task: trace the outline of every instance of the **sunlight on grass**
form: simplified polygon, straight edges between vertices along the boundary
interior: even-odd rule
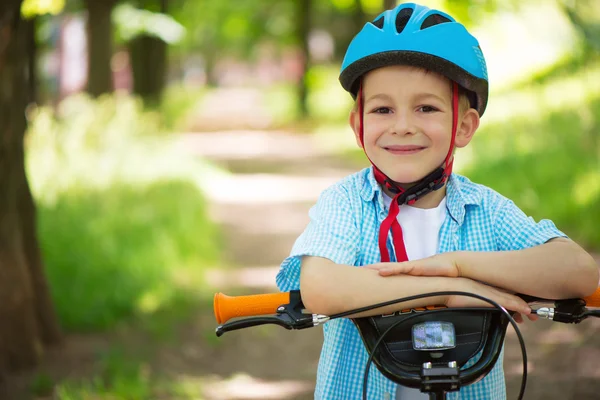
[[[82,382],[69,381],[58,384],[55,388],[55,398],[62,400],[84,400],[101,398],[115,400],[148,399],[158,393],[165,383],[152,375],[149,366],[126,355],[120,349],[114,349],[102,357],[100,365],[100,372],[92,378]]]
[[[196,87],[190,88],[182,84],[168,86],[162,95],[162,99],[158,110],[160,113],[162,125],[169,131],[176,131],[186,129],[193,121],[196,111],[208,89]]]
[[[578,177],[573,184],[573,193],[576,203],[581,206],[586,206],[596,199],[600,198],[600,171],[590,171]]]
[[[169,290],[164,287],[160,287],[147,291],[140,296],[137,301],[137,310],[144,314],[151,314],[155,312],[164,306],[169,300]]]

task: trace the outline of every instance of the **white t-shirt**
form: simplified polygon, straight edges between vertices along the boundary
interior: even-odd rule
[[[438,249],[439,241],[439,232],[447,214],[446,207],[446,200],[445,196],[437,207],[429,209],[423,209],[405,205],[400,206],[400,210],[397,219],[402,228],[405,247],[409,260],[415,260],[425,258],[436,254]],[[396,400],[425,400],[429,399],[428,394],[422,393],[417,389],[400,386],[398,386],[396,393]],[[383,197],[385,205],[389,209],[392,199],[384,193]]]
[[[447,214],[446,207],[446,199],[445,196],[437,207],[429,209],[423,209],[401,204],[397,219],[402,229],[404,242],[409,260],[415,260],[429,257],[437,253],[439,242],[439,232]],[[389,209],[392,199],[384,193],[383,197],[385,205]]]

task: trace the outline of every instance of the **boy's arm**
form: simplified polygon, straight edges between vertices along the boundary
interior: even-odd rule
[[[540,297],[556,299],[582,297],[590,295],[597,289],[599,282],[599,275],[598,266],[592,257],[573,241],[563,238],[556,238],[545,244],[522,250],[494,252],[455,252],[456,262],[460,269],[460,275],[519,293]]]
[[[444,253],[420,260],[398,263],[375,264],[367,268],[378,270],[381,276],[408,274],[412,276],[432,276],[465,277],[518,293],[552,299],[571,298],[588,296],[597,289],[599,281],[599,270],[593,258],[579,246],[570,240],[562,238],[556,238],[545,244],[526,249],[513,251],[483,252],[467,251]]]
[[[506,308],[525,314],[530,314],[530,308],[526,303],[516,296],[469,279],[442,277],[423,277],[402,275],[388,278],[380,276],[374,269],[358,268],[336,263],[325,258],[317,257],[303,257],[300,275],[300,286],[303,302],[307,309],[314,313],[329,315],[403,297],[431,292],[450,290],[459,290],[481,295],[497,302]],[[439,296],[401,303],[367,312],[356,316],[384,314],[404,309],[439,304],[451,306],[489,306],[489,304],[463,296]]]
[[[563,238],[556,238],[545,244],[522,250],[490,252],[476,252],[468,251],[444,253],[420,260],[398,263],[375,264],[367,268],[377,270],[382,277],[406,274],[414,276],[432,276],[465,277],[518,293],[526,294],[538,297],[556,299],[582,297],[592,294],[598,286],[599,280],[598,267],[592,257],[574,242]]]

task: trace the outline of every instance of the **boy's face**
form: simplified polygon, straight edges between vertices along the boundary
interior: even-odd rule
[[[418,181],[443,164],[449,150],[452,131],[452,93],[450,81],[440,75],[408,66],[388,66],[368,72],[363,79],[363,109],[364,149],[369,158],[383,173],[399,184],[408,184]],[[474,109],[460,111],[455,147],[463,147],[468,144],[479,124],[479,116]],[[350,121],[360,146],[358,110],[351,112]]]

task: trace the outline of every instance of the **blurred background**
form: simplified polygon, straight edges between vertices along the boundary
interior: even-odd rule
[[[0,395],[1,399],[311,399],[321,341],[320,329],[290,332],[269,325],[215,338],[211,296],[218,290],[232,295],[275,291],[275,272],[308,221],[307,212],[321,191],[342,177],[368,165],[346,122],[352,102],[336,80],[345,49],[361,26],[398,2],[378,0],[1,0],[0,17],[0,227]],[[600,238],[600,2],[596,0],[422,0],[422,4],[444,10],[463,22],[479,40],[488,64],[492,97],[473,144],[457,153],[455,170],[512,198],[530,216],[549,219],[598,258]],[[571,326],[542,322],[522,324],[529,352],[528,399],[592,399],[600,390],[600,325],[594,321]],[[510,397],[516,397],[521,376],[520,355],[514,333],[508,332],[505,367]]]

